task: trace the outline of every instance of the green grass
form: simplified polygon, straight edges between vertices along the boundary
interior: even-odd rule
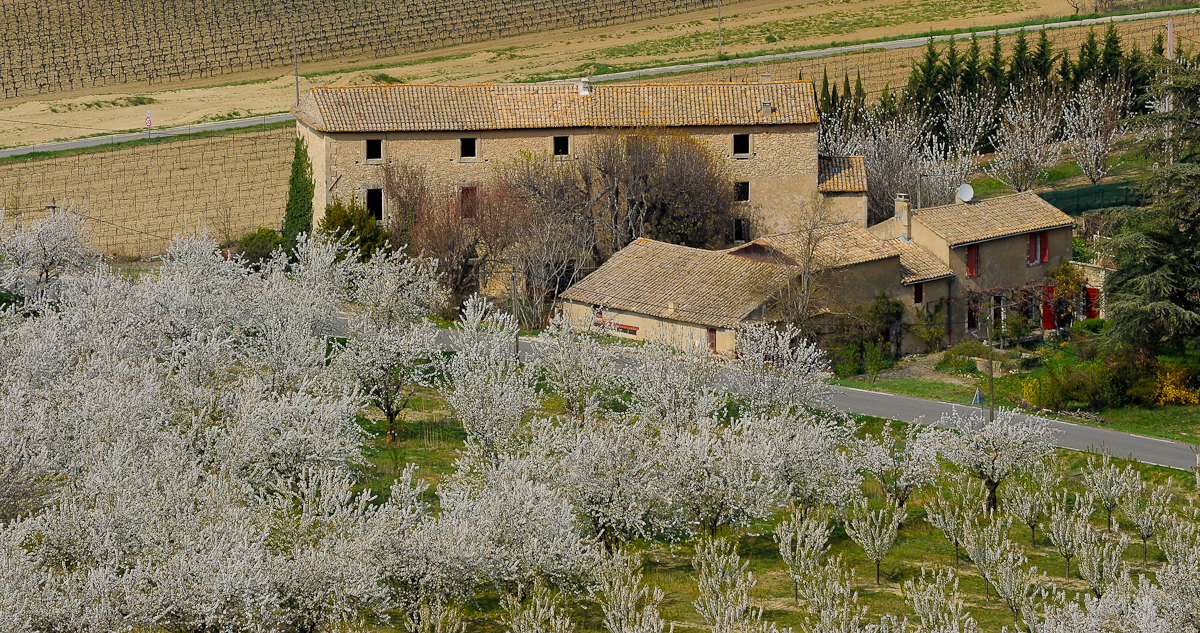
[[[902,528],[896,546],[882,564],[882,585],[874,585],[874,566],[839,525],[832,534],[830,555],[841,555],[854,570],[861,604],[869,608],[867,621],[877,620],[881,614],[915,617],[902,599],[901,583],[919,577],[922,569],[939,570],[954,567],[954,549],[941,533],[926,522],[923,507],[934,491],[920,491],[911,498],[908,518]],[[409,462],[419,465],[418,475],[435,484],[454,470],[454,461],[466,435],[435,392],[427,389],[415,399],[396,445],[388,447],[379,439],[370,441],[363,480],[384,499],[395,475]],[[752,596],[764,607],[764,617],[783,626],[798,627],[810,615],[792,601],[792,585],[770,534],[779,516],[738,531],[725,530],[719,536],[736,537],[739,550],[758,582]],[[663,616],[681,630],[707,630],[691,604],[696,595],[693,567],[694,543],[630,543],[645,556],[645,581],[664,590]],[[994,631],[1013,623],[1007,607],[993,595],[990,601],[984,598],[983,581],[964,554],[956,569],[966,606],[984,630]],[[1088,590],[1075,571],[1069,581],[1062,581],[1064,562],[1039,529],[1036,544],[1031,546],[1029,527],[1016,524],[1008,535],[1051,581],[1071,594]],[[463,605],[471,630],[500,633],[504,630],[498,595],[492,587],[484,587]],[[568,606],[579,633],[603,632],[602,610],[582,596],[568,597]],[[1081,474],[1087,455],[1057,449],[1050,462],[1063,477],[1066,490],[1082,491]],[[1177,499],[1194,494],[1194,481],[1170,469],[1134,464],[1147,480],[1165,485],[1172,476],[1171,485]],[[1124,554],[1135,575],[1142,572],[1140,542],[1135,540]],[[1165,561],[1163,552],[1152,544],[1149,549],[1149,577]],[[868,478],[862,489],[877,508],[882,499],[879,486]],[[883,420],[863,417],[859,436],[881,431]],[[378,421],[359,418],[365,429],[381,438],[384,430]],[[559,401],[550,397],[540,414],[562,413]],[[1094,526],[1103,529],[1106,520],[1102,508],[1093,517]],[[1118,523],[1127,535],[1135,532],[1117,514]],[[902,381],[881,381],[875,385],[909,384]],[[436,494],[431,490],[427,500],[436,506]]]
[[[972,401],[976,388],[944,382],[907,378],[900,379],[879,379],[873,383],[868,380],[848,379],[831,381],[840,386],[897,394],[939,401],[968,404]]]

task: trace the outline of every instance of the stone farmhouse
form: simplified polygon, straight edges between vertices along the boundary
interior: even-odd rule
[[[811,299],[817,304],[812,323],[831,332],[839,312],[871,301],[881,292],[905,306],[904,322],[914,323],[917,310],[938,306],[947,331],[947,345],[979,336],[986,319],[1025,318],[1046,329],[1055,328],[1054,313],[1043,299],[1052,297],[1052,290],[1013,306],[1000,296],[994,314],[981,314],[979,300],[992,289],[1025,285],[1045,278],[1047,270],[1071,258],[1073,219],[1030,192],[976,202],[955,204],[913,211],[903,193],[896,201],[896,217],[868,228],[856,220],[828,225],[809,232],[769,235],[723,251],[702,251],[643,239],[629,246],[560,296],[565,314],[579,322],[596,322],[627,338],[646,339],[665,334],[706,341],[715,353],[734,354],[736,329],[749,321],[782,321],[786,304],[807,275]],[[923,351],[924,343],[898,328],[884,333],[900,353]],[[1098,307],[1088,305],[1089,315]]]
[[[819,113],[811,81],[771,81],[739,83],[593,85],[584,81],[535,85],[395,85],[313,88],[295,112],[299,134],[306,140],[315,178],[314,223],[319,223],[328,202],[356,197],[382,222],[392,213],[385,193],[384,166],[404,162],[422,167],[437,184],[465,199],[503,163],[525,152],[555,160],[576,160],[593,137],[615,130],[651,127],[678,130],[704,142],[725,159],[738,186],[739,220],[730,229],[731,237],[738,240],[794,230],[794,217],[819,195],[846,220],[865,220],[867,207],[865,179],[861,157],[819,157],[817,148]]]

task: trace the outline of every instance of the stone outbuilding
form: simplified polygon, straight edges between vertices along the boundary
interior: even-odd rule
[[[928,309],[944,317],[948,344],[983,335],[984,318],[1024,318],[1045,329],[1055,328],[1053,311],[1046,311],[1049,283],[1039,286],[1047,295],[1033,296],[1021,304],[1009,304],[1007,296],[998,298],[994,315],[981,315],[977,301],[1002,288],[1032,287],[1045,280],[1048,270],[1071,258],[1073,219],[1030,192],[912,211],[905,196],[897,199],[897,216],[867,229],[857,220],[828,225],[809,231],[765,236],[723,251],[704,251],[640,239],[560,296],[567,315],[611,324],[616,335],[639,339],[665,329],[684,329],[696,336],[708,336],[710,348],[719,353],[734,353],[735,329],[746,322],[784,320],[787,316],[780,302],[792,299],[797,282],[808,275],[808,288],[821,288],[811,299],[818,307],[808,315],[815,324],[834,327],[837,314],[873,300],[881,293],[905,306],[904,322],[915,324],[918,310]],[[924,342],[897,329],[886,334],[901,353],[924,351]]]
[[[307,143],[315,180],[314,222],[318,222],[332,199],[356,197],[383,222],[391,212],[384,175],[386,166],[405,163],[421,167],[436,186],[465,198],[493,175],[496,167],[524,153],[556,160],[577,160],[595,135],[636,128],[660,128],[684,132],[701,141],[725,160],[738,188],[740,222],[730,230],[735,241],[796,229],[793,220],[817,196],[825,196],[845,219],[865,221],[866,190],[861,158],[818,159],[819,110],[811,81],[768,81],[756,83],[730,83],[593,85],[586,81],[550,84],[394,85],[313,88],[295,112],[299,134]]]

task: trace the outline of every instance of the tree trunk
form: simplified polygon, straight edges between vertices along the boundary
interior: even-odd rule
[[[877,586],[881,584],[881,579],[880,581],[881,573],[881,561],[876,563],[876,582]]]
[[[1069,581],[1070,561],[1070,557],[1065,557],[1066,561],[1066,569],[1064,577],[1064,581]]]
[[[1112,530],[1112,508],[1106,508],[1107,518],[1107,529],[1110,533]]]
[[[997,490],[999,482],[992,481],[991,479],[985,479],[984,482],[987,493],[986,503],[989,510],[994,511],[996,510],[998,505]]]
[[[794,599],[795,605],[799,607],[798,594],[798,581],[793,577]]]
[[[1146,569],[1147,565],[1147,541],[1146,537],[1143,537],[1143,568]]]
[[[1036,523],[1030,525],[1031,531],[1031,546],[1036,548]]]
[[[985,600],[990,602],[990,584],[988,578],[984,575],[985,585]]]

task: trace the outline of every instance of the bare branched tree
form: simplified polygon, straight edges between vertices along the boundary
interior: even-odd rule
[[[1108,175],[1115,166],[1108,164],[1117,144],[1130,131],[1124,120],[1130,105],[1130,92],[1123,81],[1111,81],[1101,85],[1090,79],[1077,87],[1064,109],[1064,127],[1065,145],[1071,152],[1073,158],[1090,181],[1095,184]]]
[[[1029,84],[1021,89],[1013,88],[1012,95],[1001,108],[997,129],[991,138],[996,151],[995,158],[986,170],[988,174],[1018,191],[1029,191],[1047,177],[1049,168],[1057,162],[1061,153],[1060,132],[1061,114],[1060,101],[1050,86],[1043,82]]]

